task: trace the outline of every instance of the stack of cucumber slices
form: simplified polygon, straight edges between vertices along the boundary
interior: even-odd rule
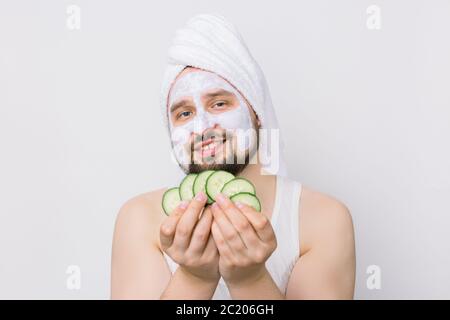
[[[178,206],[181,201],[189,201],[195,197],[201,191],[208,195],[207,204],[211,204],[215,201],[217,194],[222,193],[228,197],[234,202],[240,202],[254,208],[256,211],[261,212],[261,207],[260,202],[256,195],[256,190],[252,183],[245,179],[240,177],[236,177],[232,174],[226,171],[220,170],[207,170],[197,174],[189,174],[183,179],[178,187],[168,189],[164,194],[162,200],[162,206],[164,211],[168,216]]]

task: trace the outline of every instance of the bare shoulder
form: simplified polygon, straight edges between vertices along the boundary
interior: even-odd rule
[[[160,221],[164,218],[161,207],[160,202],[164,189],[153,191],[137,195],[124,202],[117,215],[113,239],[111,262],[111,298],[116,299],[158,299],[170,278],[170,272],[161,252],[159,244],[159,233]]]
[[[292,299],[352,299],[354,294],[356,261],[352,219],[348,207],[341,201],[330,195],[303,186],[300,196],[299,216],[300,224],[300,257],[290,276],[288,291],[287,295]]]
[[[349,244],[353,243],[353,224],[351,214],[349,208],[341,201],[330,195],[318,191],[302,185],[300,206],[299,207],[301,241],[300,242],[302,254],[310,250],[314,244],[321,243],[327,240],[348,242]]]
[[[133,234],[140,237],[144,236],[156,241],[157,239],[156,235],[158,234],[161,221],[166,217],[161,207],[161,202],[162,196],[167,189],[165,188],[155,190],[137,195],[127,200],[121,207],[116,218],[115,233],[122,233]]]

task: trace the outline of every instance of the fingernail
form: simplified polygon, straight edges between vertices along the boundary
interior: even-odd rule
[[[218,205],[215,201],[212,205],[212,208],[217,209]]]
[[[240,209],[244,208],[244,204],[238,201],[234,203],[236,204],[235,205]]]
[[[179,204],[180,209],[181,208],[182,209],[186,209],[188,206],[189,202],[185,200],[183,201]]]
[[[199,192],[196,196],[195,199],[200,202],[202,202],[206,200],[206,196],[203,192]]]
[[[225,195],[224,195],[221,193],[219,193],[218,195],[217,193],[216,200],[220,205],[224,205],[226,202]]]

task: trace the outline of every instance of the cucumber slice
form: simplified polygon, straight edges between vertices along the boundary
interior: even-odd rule
[[[175,187],[175,188],[168,189],[163,195],[162,200],[162,205],[163,209],[166,214],[166,215],[170,215],[174,209],[178,206],[181,201],[180,195],[179,192],[179,188]]]
[[[190,201],[193,197],[194,196],[193,189],[193,185],[196,178],[197,178],[197,174],[188,174],[182,181],[180,184],[179,189],[180,196],[181,200],[185,200]]]
[[[222,189],[226,183],[236,178],[233,174],[223,170],[218,170],[220,171],[216,171],[211,175],[209,176],[206,182],[206,191],[208,195],[211,199],[215,201],[216,196]]]
[[[231,197],[230,200],[233,202],[237,202],[237,201],[249,206],[253,207],[256,211],[261,212],[261,205],[259,199],[253,194],[243,192],[245,193],[239,193]]]
[[[254,195],[256,195],[256,191],[254,186],[251,182],[246,179],[242,178],[236,178],[232,180],[225,184],[221,191],[223,194],[230,198],[231,197],[239,193],[250,193]]]
[[[207,178],[215,172],[214,170],[206,170],[197,175],[193,185],[193,192],[194,196],[198,194],[201,190],[202,191],[206,194],[206,187],[205,189]],[[209,196],[208,199],[207,203],[209,204],[213,203],[213,198],[212,200]]]

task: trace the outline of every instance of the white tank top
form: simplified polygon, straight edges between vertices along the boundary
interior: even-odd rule
[[[271,223],[277,240],[277,247],[266,262],[266,267],[281,292],[285,295],[290,275],[297,260],[300,256],[299,239],[299,204],[302,187],[301,183],[282,176],[277,176],[276,189],[276,194],[274,202],[274,208],[271,219]],[[223,278],[221,277],[212,299],[215,300],[230,300],[231,297]],[[163,253],[172,274],[176,271],[178,264],[171,259],[164,251]]]

